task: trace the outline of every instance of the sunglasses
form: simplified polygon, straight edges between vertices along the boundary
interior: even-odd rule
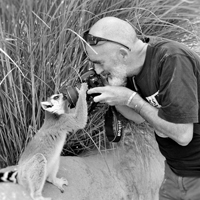
[[[103,38],[91,35],[91,33],[90,35],[88,30],[87,32],[85,32],[83,37],[86,42],[91,46],[95,46],[96,45],[100,42],[102,41],[116,43],[114,44],[118,44],[124,47],[130,51],[132,50],[127,46],[119,42]]]

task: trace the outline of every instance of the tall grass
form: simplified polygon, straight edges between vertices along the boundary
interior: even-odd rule
[[[97,0],[0,0],[0,167],[15,164],[24,148],[27,143],[41,125],[43,121],[44,114],[39,103],[44,100],[53,93],[57,92],[60,86],[64,84],[69,85],[73,84],[79,74],[79,69],[87,65],[80,36],[94,23],[101,18],[105,16],[116,16],[125,19],[135,27],[139,37],[147,37],[165,38],[187,42],[187,40],[191,40],[197,43],[199,39],[195,32],[193,25],[199,11],[199,5],[198,1],[150,0],[105,0],[101,1]],[[91,114],[88,125],[85,130],[75,134],[71,134],[68,138],[65,147],[65,153],[73,150],[74,146],[83,149],[87,149],[100,148],[106,144],[106,139],[104,135],[103,122],[103,113],[101,108]]]

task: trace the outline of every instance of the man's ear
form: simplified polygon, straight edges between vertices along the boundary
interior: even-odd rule
[[[122,58],[122,59],[126,59],[128,55],[128,50],[124,48],[120,48],[119,51],[119,53]]]

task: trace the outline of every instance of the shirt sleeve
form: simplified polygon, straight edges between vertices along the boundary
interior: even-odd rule
[[[160,78],[159,79],[160,84],[159,85],[159,94],[158,99],[161,106],[158,112],[159,117],[173,123],[198,123],[198,102],[197,83],[197,79],[194,72],[194,64],[193,60],[189,56],[181,55],[169,55],[165,59],[160,66],[159,71]]]

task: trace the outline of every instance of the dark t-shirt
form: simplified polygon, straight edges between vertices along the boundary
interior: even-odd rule
[[[158,116],[165,120],[174,123],[194,123],[194,132],[192,141],[186,146],[182,146],[171,139],[160,137],[156,134],[156,138],[161,152],[165,157],[172,170],[179,176],[196,176],[200,177],[200,130],[199,117],[200,113],[199,109],[200,93],[200,57],[185,46],[176,42],[163,41],[148,45],[147,50],[146,58],[141,72],[135,78],[136,87],[140,95],[152,105],[159,109]],[[127,87],[134,89],[133,87],[132,78],[128,78]]]

